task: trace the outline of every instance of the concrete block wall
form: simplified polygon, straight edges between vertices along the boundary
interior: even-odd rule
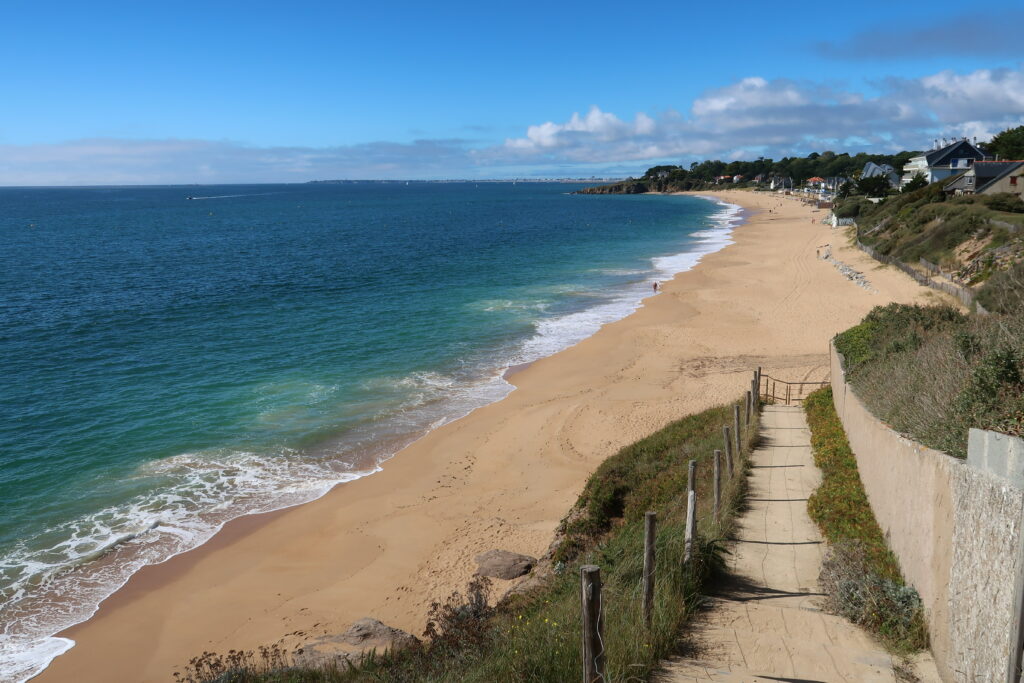
[[[978,429],[970,429],[967,461],[969,465],[979,470],[989,472],[1002,479],[1019,489],[1024,489],[1024,440],[996,432]]]
[[[831,372],[834,403],[858,462],[860,475],[875,515],[901,565],[906,580],[919,591],[927,613],[934,656],[944,681],[1006,681],[1014,607],[1014,583],[1019,561],[1019,539],[1024,502],[1024,491],[1004,475],[1024,452],[1004,440],[1011,437],[974,437],[987,448],[966,463],[897,434],[869,412],[846,382],[840,355],[832,348]],[[1000,472],[989,471],[990,464]]]

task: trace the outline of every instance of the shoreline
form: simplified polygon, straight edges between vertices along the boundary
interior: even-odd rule
[[[428,603],[464,586],[474,568],[472,554],[497,547],[540,555],[592,469],[621,446],[698,407],[734,398],[734,370],[698,363],[687,378],[675,361],[708,361],[709,356],[686,353],[686,344],[701,345],[694,337],[674,346],[662,337],[679,335],[679,318],[688,323],[710,313],[681,295],[704,295],[699,283],[715,265],[727,270],[746,237],[762,237],[750,229],[784,217],[760,211],[732,231],[733,244],[700,256],[700,264],[663,283],[661,296],[647,296],[637,310],[572,346],[511,373],[519,390],[432,431],[392,457],[382,472],[350,482],[305,505],[234,519],[204,545],[159,564],[142,568],[88,620],[59,634],[77,640],[77,646],[54,661],[37,680],[167,679],[172,669],[204,651],[249,648],[276,641],[288,631],[301,630],[311,636],[342,631],[352,621],[368,615],[418,634]],[[829,313],[841,318],[881,301],[844,280],[829,264],[822,262],[792,269],[793,276],[816,264],[821,279],[834,279],[839,299],[857,298],[859,306],[837,306]],[[830,231],[822,225],[806,226],[806,207],[788,206],[798,232],[814,235],[803,249],[814,261],[814,243]],[[887,272],[891,296],[918,298],[917,285]],[[804,343],[788,349],[801,370],[814,372],[819,364],[810,359]],[[712,376],[717,391],[695,393],[680,380]],[[773,202],[779,198],[734,191],[712,195]],[[745,354],[764,360],[767,349],[747,348]],[[647,353],[654,347],[671,352],[660,358]],[[715,327],[735,327],[733,319],[716,321]],[[203,622],[205,635],[193,634],[191,628]],[[754,329],[766,327],[753,315]]]
[[[319,500],[337,487],[379,473],[385,463],[433,431],[465,417],[481,407],[503,400],[517,387],[510,378],[522,372],[539,360],[568,348],[591,336],[604,325],[626,317],[642,307],[651,294],[646,288],[652,279],[663,280],[691,267],[703,257],[731,243],[731,231],[742,222],[740,208],[712,197],[704,196],[699,198],[713,204],[707,217],[702,219],[700,229],[686,228],[684,250],[650,258],[650,278],[639,280],[614,291],[608,302],[553,318],[555,323],[581,315],[591,317],[582,321],[582,331],[565,336],[565,332],[555,332],[556,345],[551,351],[550,334],[539,331],[521,343],[523,348],[513,356],[494,358],[493,381],[502,386],[495,397],[482,396],[483,401],[474,406],[451,406],[442,417],[424,424],[421,430],[408,436],[341,480],[300,500],[285,499],[263,505],[264,510],[249,510],[227,518],[207,530],[194,545],[176,550],[162,560],[135,566],[122,577],[106,575],[115,580],[107,590],[92,583],[96,595],[79,606],[75,620],[53,635],[36,641],[36,648],[18,653],[25,662],[38,661],[32,668],[37,668],[70,650],[76,644],[62,635],[94,618],[104,604],[117,594],[128,590],[135,576],[150,567],[159,566],[210,545],[219,537],[231,538],[236,529],[249,529],[278,513]],[[87,576],[79,580],[91,583]],[[252,518],[249,523],[241,523],[246,518]]]

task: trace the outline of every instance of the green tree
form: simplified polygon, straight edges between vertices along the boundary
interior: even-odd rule
[[[1014,160],[1024,160],[1024,126],[1021,126],[1005,130],[994,136],[990,142],[985,145],[987,153],[993,155],[998,155],[999,159]]]
[[[847,198],[852,193],[854,189],[854,185],[849,181],[845,181],[839,188],[837,192],[838,198],[843,199]]]
[[[927,186],[929,183],[922,173],[917,173],[912,180],[905,185],[902,190],[903,193],[908,193]]]
[[[883,176],[874,176],[876,177],[862,178],[857,181],[857,188],[868,197],[880,197],[885,195],[890,188],[890,186],[887,178]]]

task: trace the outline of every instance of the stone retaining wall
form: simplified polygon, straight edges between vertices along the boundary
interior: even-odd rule
[[[961,461],[905,438],[871,415],[846,382],[841,356],[831,347],[831,380],[835,406],[857,459],[860,476],[875,515],[901,565],[906,580],[917,589],[926,607],[934,657],[944,681],[1006,681],[1012,625],[1015,619],[1014,586],[1020,556],[1019,537],[1024,501],[1024,492],[998,473],[985,471],[982,457]]]

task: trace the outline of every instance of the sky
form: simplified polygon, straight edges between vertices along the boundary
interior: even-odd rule
[[[966,135],[983,140],[1008,127],[1024,124],[1024,2],[974,3],[863,0],[784,7],[778,3],[600,2],[577,3],[383,2],[142,2],[2,0],[0,31],[0,185],[180,184],[203,183],[302,182],[315,179],[403,179],[636,176],[653,164],[803,155],[816,150],[890,152],[931,147],[933,139]]]

